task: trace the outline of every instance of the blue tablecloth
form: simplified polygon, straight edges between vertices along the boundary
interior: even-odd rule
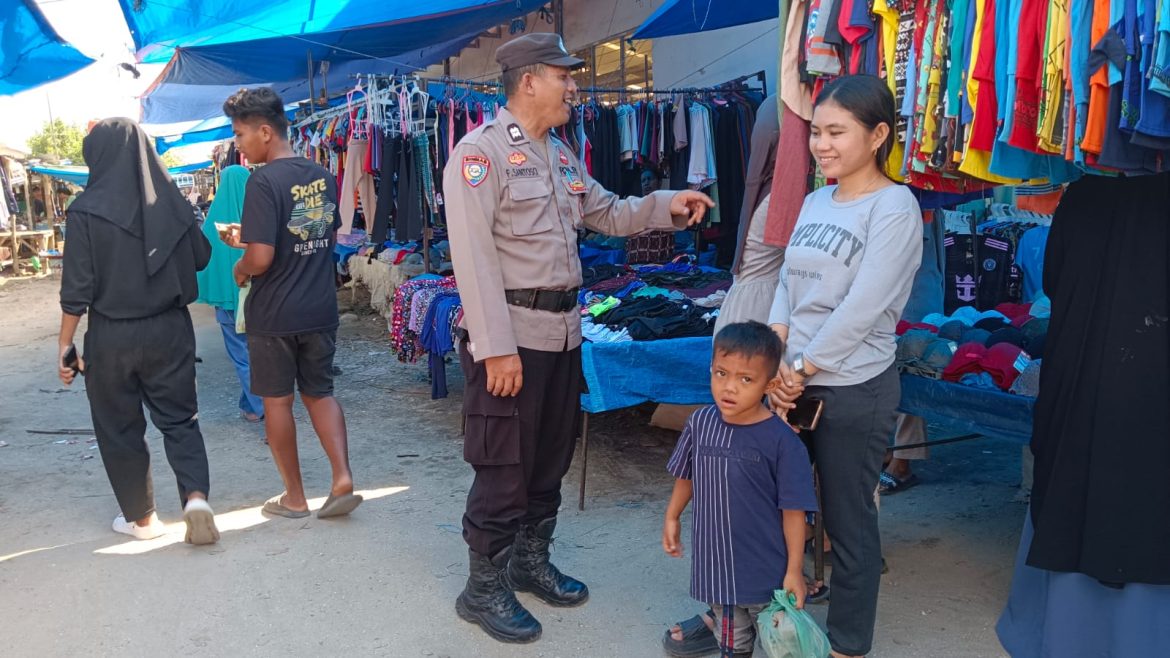
[[[911,375],[901,375],[902,389],[900,411],[922,417],[928,421],[946,425],[957,430],[1012,440],[1025,444],[1031,442],[1034,398],[970,387],[958,384]]]
[[[696,337],[650,341],[637,341],[617,343],[584,343],[582,350],[582,367],[588,390],[581,398],[582,409],[590,413],[599,413],[633,406],[646,402],[678,404],[711,404],[710,377],[711,337]]]
[[[711,337],[616,343],[584,343],[582,351],[582,367],[589,392],[581,396],[582,409],[590,413],[599,413],[651,402],[678,404],[711,404],[709,367],[711,351]],[[910,375],[903,375],[900,410],[958,430],[1027,443],[1031,440],[1033,398],[986,390]]]

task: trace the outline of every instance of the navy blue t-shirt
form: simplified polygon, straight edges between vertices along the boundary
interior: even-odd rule
[[[753,425],[734,425],[724,422],[717,407],[709,406],[696,411],[687,422],[667,468],[677,478],[693,481],[692,597],[703,603],[726,605],[767,604],[783,583],[788,561],[780,510],[817,511],[810,459],[802,442],[784,422],[774,416]]]

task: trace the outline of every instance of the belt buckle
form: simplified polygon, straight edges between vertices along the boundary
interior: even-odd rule
[[[540,290],[536,289],[531,289],[526,307],[531,310],[535,310],[537,305],[537,301]]]

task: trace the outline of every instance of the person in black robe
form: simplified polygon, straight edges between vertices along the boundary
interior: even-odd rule
[[[1026,521],[1009,602],[997,628],[1002,644],[1014,656],[1170,656],[1170,504],[1170,174],[1134,177],[1087,176],[1070,186],[1055,214],[1045,256],[1043,287],[1052,300],[1052,312],[1034,417],[1032,448],[1035,460],[1031,509]]]
[[[195,337],[187,306],[198,297],[196,273],[209,263],[210,245],[197,224],[194,210],[171,180],[148,135],[130,119],[106,119],[95,125],[83,141],[83,154],[91,170],[87,188],[70,207],[67,214],[69,242],[64,254],[60,297],[63,314],[59,342],[59,377],[70,386],[78,370],[84,374],[99,451],[122,513],[113,522],[114,531],[148,540],[166,532],[155,512],[143,403],[150,410],[152,422],[163,434],[166,453],[177,480],[189,544],[211,544],[220,538],[208,500],[209,480],[207,454],[198,423],[195,375]],[[69,358],[82,314],[90,313],[82,357],[74,365]]]

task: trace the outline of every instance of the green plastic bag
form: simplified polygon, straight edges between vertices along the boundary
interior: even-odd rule
[[[769,658],[826,658],[831,653],[831,647],[826,635],[819,627],[814,619],[804,610],[798,610],[795,606],[796,596],[785,590],[775,590],[773,601],[756,617],[760,634],[760,642]]]
[[[251,281],[249,280],[244,286],[239,289],[237,310],[236,311],[236,325],[235,329],[237,334],[242,334],[246,333],[245,304],[248,294],[250,293]]]

